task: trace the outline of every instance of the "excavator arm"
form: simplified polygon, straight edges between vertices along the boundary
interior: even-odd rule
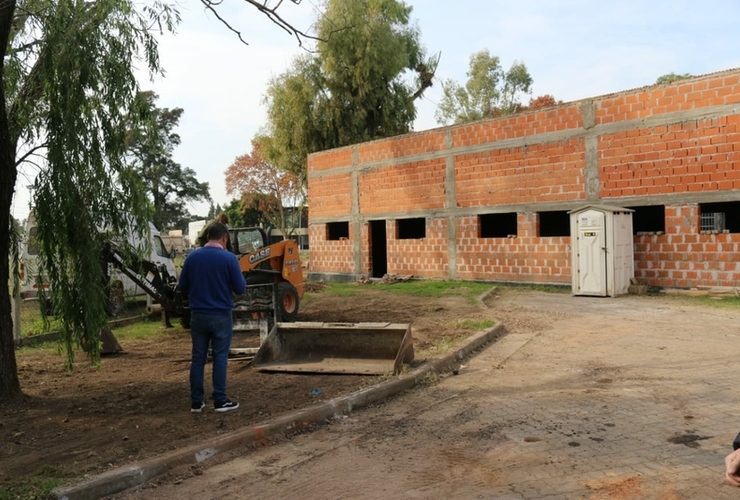
[[[163,309],[169,312],[175,312],[178,308],[176,302],[176,290],[177,278],[170,275],[165,266],[156,264],[147,260],[139,258],[133,250],[118,245],[114,243],[108,243],[103,249],[103,263],[107,273],[109,268],[109,264],[118,269],[149,295],[157,302],[161,304]]]

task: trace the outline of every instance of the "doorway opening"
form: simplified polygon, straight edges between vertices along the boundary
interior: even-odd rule
[[[374,278],[382,278],[387,272],[387,252],[386,229],[386,220],[369,221],[370,251],[370,275]]]

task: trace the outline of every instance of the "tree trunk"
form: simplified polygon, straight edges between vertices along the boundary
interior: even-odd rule
[[[10,269],[8,257],[10,253],[11,204],[17,177],[15,142],[12,137],[8,120],[4,79],[0,83],[0,404],[19,399],[22,395],[18,375],[15,353],[9,284],[10,280]],[[3,65],[15,7],[15,1],[0,2],[0,76],[5,74]]]

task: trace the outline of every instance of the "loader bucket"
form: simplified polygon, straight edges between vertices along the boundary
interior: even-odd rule
[[[295,323],[276,323],[252,360],[252,366],[262,371],[376,375],[400,372],[402,364],[413,362],[413,348],[410,325],[406,324],[378,323],[343,323],[297,322]]]

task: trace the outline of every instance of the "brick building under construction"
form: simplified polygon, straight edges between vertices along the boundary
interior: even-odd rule
[[[387,273],[432,278],[563,284],[572,283],[570,211],[591,204],[633,209],[634,274],[659,287],[740,286],[740,70],[735,69],[662,85],[656,85],[520,113],[514,115],[429,130],[312,154],[308,161],[310,276],[314,279],[354,279],[363,274],[379,278]]]

